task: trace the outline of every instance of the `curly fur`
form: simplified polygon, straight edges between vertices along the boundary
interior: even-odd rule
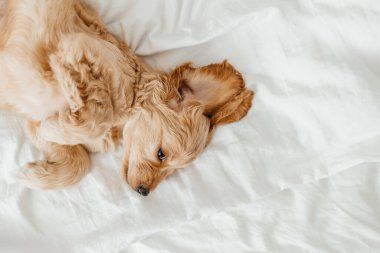
[[[46,154],[46,160],[26,164],[19,177],[27,180],[29,186],[49,189],[66,187],[76,183],[89,171],[90,163],[88,152],[103,152],[114,148],[122,141],[124,152],[122,175],[134,190],[141,186],[152,191],[160,181],[176,169],[187,165],[199,155],[209,142],[216,127],[221,124],[237,121],[246,115],[252,103],[253,92],[246,89],[242,75],[228,61],[197,68],[188,63],[180,66],[168,73],[152,70],[138,59],[123,41],[109,32],[95,12],[77,0],[8,0],[0,36],[0,107],[24,116],[28,133],[34,144]],[[161,161],[156,157],[159,147],[166,153],[166,161]]]

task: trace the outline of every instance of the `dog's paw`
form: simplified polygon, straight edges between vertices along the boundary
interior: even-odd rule
[[[49,179],[49,173],[46,168],[47,162],[45,161],[39,161],[35,162],[32,162],[12,171],[10,177],[12,181],[21,183],[22,184],[29,188],[36,189],[49,189],[53,188]]]

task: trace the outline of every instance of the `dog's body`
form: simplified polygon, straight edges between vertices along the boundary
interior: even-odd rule
[[[130,185],[144,195],[175,169],[191,162],[205,147],[217,125],[238,120],[246,114],[251,104],[253,92],[246,90],[240,74],[229,63],[215,64],[200,68],[194,68],[187,64],[180,66],[171,73],[153,72],[141,62],[120,39],[108,32],[96,13],[76,0],[8,0],[0,39],[0,107],[22,114],[27,121],[27,131],[35,145],[46,153],[48,159],[28,164],[21,173],[33,187],[52,188],[63,187],[76,183],[86,174],[90,166],[87,152],[104,151],[115,147],[122,138],[125,154],[123,165],[123,174]]]

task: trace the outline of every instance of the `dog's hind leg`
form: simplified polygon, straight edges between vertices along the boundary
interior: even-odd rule
[[[86,175],[90,168],[90,161],[87,150],[81,145],[75,145],[71,146],[67,145],[61,145],[39,139],[36,135],[36,130],[38,126],[38,123],[32,122],[28,122],[27,127],[27,131],[35,145],[45,153],[46,160],[37,161],[27,164],[18,171],[16,177],[31,188],[54,189],[64,188],[76,184]]]

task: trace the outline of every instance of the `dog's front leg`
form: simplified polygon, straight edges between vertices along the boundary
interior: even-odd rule
[[[129,65],[134,67],[136,72],[140,71],[141,63],[137,57],[131,50],[128,46],[127,43],[117,36],[108,31],[108,30],[97,13],[89,6],[85,5],[82,3],[78,2],[75,6],[77,14],[82,21],[85,26],[93,32],[95,32],[101,39],[106,41],[114,45],[121,51]]]
[[[28,186],[32,188],[53,189],[68,187],[77,183],[86,175],[90,168],[90,160],[86,149],[81,145],[60,145],[56,143],[45,141],[38,136],[38,129],[41,123],[37,122],[28,121],[26,127],[26,131],[32,141],[36,147],[43,151],[46,159],[29,163],[24,166],[16,173],[16,177]]]

